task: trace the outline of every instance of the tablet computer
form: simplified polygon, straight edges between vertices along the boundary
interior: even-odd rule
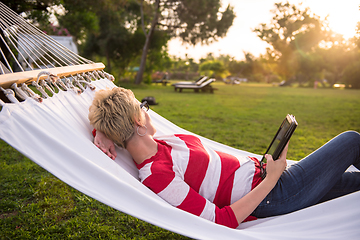
[[[298,124],[294,116],[289,114],[288,113],[286,117],[283,121],[272,141],[267,150],[263,156],[261,162],[266,162],[265,154],[271,154],[274,160],[277,160],[294,132]]]

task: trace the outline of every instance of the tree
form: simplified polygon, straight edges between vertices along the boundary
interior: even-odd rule
[[[110,72],[118,77],[126,75],[126,69],[130,66],[138,66],[132,63],[141,56],[141,48],[146,40],[141,28],[141,12],[139,3],[135,0],[62,0],[65,14],[57,16],[59,21],[60,25],[66,27],[76,39],[79,46],[81,55],[90,58],[96,58],[100,61],[106,61],[106,71]],[[154,58],[158,60],[165,55],[166,58],[165,46],[169,38],[165,31],[157,31],[152,34],[152,42],[148,46],[147,50],[151,56],[152,62],[144,67],[144,71],[148,73],[156,66]],[[149,18],[145,13],[144,18]]]
[[[300,85],[304,86],[307,82],[308,86],[313,86],[315,81],[319,81],[323,79],[322,74],[322,59],[320,55],[316,53],[312,52],[307,53],[303,53],[300,51],[296,51],[294,55],[297,63],[297,69],[295,77]]]
[[[346,87],[358,89],[360,89],[360,71],[359,67],[360,61],[358,61],[350,64],[345,68],[344,72],[344,76],[343,78],[346,85]]]
[[[132,45],[136,42],[132,37],[134,36],[133,29],[128,29],[124,26],[128,15],[127,11],[129,7],[128,8],[126,0],[117,1],[99,0],[90,0],[86,1],[80,0],[63,0],[63,7],[65,10],[65,14],[57,16],[60,25],[63,26],[71,32],[79,46],[81,55],[90,58],[97,56],[104,57],[106,60],[107,71],[112,72],[112,62],[117,59],[120,63],[122,59],[128,59],[129,49],[133,50]]]
[[[196,1],[188,0],[140,0],[141,24],[145,37],[145,42],[142,51],[140,66],[135,82],[137,84],[141,83],[143,75],[145,69],[145,65],[149,47],[155,30],[164,31],[171,37],[180,37],[183,41],[194,45],[199,42],[202,43],[208,43],[217,40],[217,38],[225,36],[235,17],[233,9],[229,4],[223,12],[219,11],[221,6],[220,0],[200,0]]]
[[[353,40],[356,45],[358,49],[353,50],[352,53],[356,56],[352,56],[352,57],[346,66],[343,72],[343,80],[347,87],[351,87],[353,88],[360,89],[360,69],[359,71],[360,57],[359,51],[360,45],[360,22],[357,23],[356,31],[356,35]]]
[[[223,78],[221,76],[226,70],[222,62],[218,60],[209,60],[200,64],[199,69],[201,72],[205,72],[205,75],[213,75],[213,77]]]
[[[95,59],[106,62],[106,71],[110,72],[117,77],[123,76],[127,67],[141,54],[141,47],[145,39],[140,28],[140,6],[136,1],[132,0],[63,0],[63,6],[65,14],[57,16],[60,25],[66,28],[74,36],[79,47],[80,54],[88,58]],[[155,34],[153,43],[150,47],[151,53],[157,55],[162,52],[162,48],[166,43],[168,38],[161,32]]]
[[[27,19],[31,20],[33,24],[44,23],[49,23],[49,19],[51,14],[52,14],[51,7],[55,5],[59,5],[61,1],[62,0],[33,0],[29,1],[19,0],[2,0],[2,2],[15,12],[19,14],[24,14]]]
[[[360,48],[360,22],[357,22],[356,30],[356,34],[353,40],[354,40],[355,44],[359,47],[357,48]]]
[[[106,6],[103,0],[90,0],[86,1],[80,0],[62,0],[63,14],[56,14],[57,20],[58,18],[59,25],[67,29],[71,34],[80,47],[85,43],[87,38],[89,38],[89,34],[98,34],[101,30],[100,20],[101,16],[110,12],[110,16],[113,16],[109,10],[112,7]],[[115,12],[118,9],[114,7],[112,8]],[[123,5],[119,0],[119,6],[123,6]],[[109,0],[109,5],[111,2]]]
[[[329,48],[320,48],[316,49],[316,53],[322,58],[322,66],[326,71],[326,78],[330,86],[334,85],[335,83],[340,82],[343,76],[345,68],[350,64],[359,60],[359,55],[358,51],[355,46],[345,42],[339,41],[339,44],[334,44]]]
[[[55,0],[13,1],[4,0],[19,12],[26,12],[27,18],[34,19],[38,16],[42,16],[42,23],[37,21],[38,26],[46,31],[51,32],[52,28],[63,29],[70,32],[78,46],[80,54],[84,56],[107,62],[107,71],[123,69],[141,55],[139,72],[137,76],[137,83],[141,82],[144,72],[148,73],[158,63],[160,58],[165,56],[166,44],[171,37],[179,37],[192,44],[200,43],[208,43],[224,36],[231,25],[235,16],[232,7],[228,6],[224,11],[220,11],[220,0],[204,0],[200,1],[180,0],[75,0]],[[48,20],[51,15],[57,17],[58,25],[51,27]],[[152,54],[150,64],[146,64],[147,55]],[[57,13],[56,9],[62,10]]]
[[[321,21],[319,17],[309,11],[309,7],[302,10],[297,5],[292,5],[288,3],[275,3],[275,9],[271,11],[274,15],[270,24],[261,24],[258,28],[254,29],[260,39],[270,44],[271,48],[268,49],[268,53],[278,62],[278,72],[286,78],[284,79],[289,79],[293,76],[296,75],[297,69],[300,66],[298,56],[304,56],[318,46],[321,41],[326,39],[328,33],[325,29],[324,22]]]
[[[256,59],[251,53],[245,52],[244,53],[245,60],[241,61],[237,61],[233,59],[228,63],[227,68],[230,74],[237,77],[246,78],[250,80],[252,80],[256,79],[256,81],[261,81],[261,78],[266,78],[262,75],[265,75],[263,64],[261,59]]]

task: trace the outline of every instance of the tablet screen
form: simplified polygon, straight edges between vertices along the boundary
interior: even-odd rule
[[[285,135],[288,131],[290,127],[290,123],[289,123],[286,118],[280,127],[280,130],[279,130],[277,135],[275,137],[272,143],[268,152],[268,154],[272,154],[270,155],[274,156],[274,153],[282,139],[286,136]]]

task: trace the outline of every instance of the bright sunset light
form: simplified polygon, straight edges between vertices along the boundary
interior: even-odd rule
[[[309,6],[312,12],[320,16],[322,19],[329,15],[328,18],[331,29],[335,32],[339,33],[343,35],[346,40],[355,36],[356,30],[356,25],[359,20],[360,22],[360,12],[359,8],[360,2],[356,0],[336,1],[332,1],[314,0],[310,1],[304,1],[304,5]]]
[[[211,52],[216,56],[223,54],[228,54],[235,57],[235,59],[239,60],[243,59],[244,51],[252,53],[255,56],[265,53],[265,50],[268,45],[264,42],[260,40],[252,30],[257,27],[260,23],[268,23],[272,17],[270,10],[274,9],[274,3],[281,2],[276,0],[223,0],[223,5],[227,7],[227,4],[234,6],[234,10],[237,16],[232,26],[229,30],[226,37],[208,46],[197,45],[194,47],[181,45],[180,41],[176,39],[169,41],[169,54],[181,57],[185,57],[185,53],[191,58],[197,60],[202,57],[206,57],[207,53]],[[325,0],[289,0],[289,3],[297,5],[302,2],[302,7],[309,7],[311,12],[319,16],[323,20],[328,15],[329,26],[333,31],[343,35],[346,40],[355,36],[357,22],[360,22],[360,12],[359,8],[360,2],[357,0],[331,1]]]

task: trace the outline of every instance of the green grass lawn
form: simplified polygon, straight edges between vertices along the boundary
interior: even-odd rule
[[[260,154],[264,152],[284,117],[289,113],[295,115],[299,125],[290,143],[288,155],[289,159],[299,160],[342,131],[351,130],[360,131],[360,90],[317,89],[299,88],[283,88],[262,84],[244,84],[232,86],[216,82],[214,86],[219,89],[213,94],[205,93],[195,93],[191,90],[185,90],[181,93],[173,91],[173,87],[157,85],[125,86],[132,89],[139,100],[146,96],[154,96],[159,104],[151,108],[172,122],[192,132],[236,148]],[[115,210],[71,188],[0,140],[0,239],[173,239],[186,239],[182,236],[162,229]]]
[[[154,96],[159,104],[151,107],[155,111],[169,120],[190,131],[230,146],[256,153],[263,154],[276,131],[287,113],[295,115],[299,125],[291,141],[288,154],[289,159],[299,160],[323,144],[331,138],[343,131],[350,130],[360,131],[360,90],[354,90],[291,88],[272,87],[271,85],[247,84],[233,86],[216,83],[215,87],[219,89],[213,94],[205,93],[195,93],[191,90],[185,90],[181,93],[175,92],[172,87],[154,87],[150,89],[139,88],[133,90],[139,100],[146,96]]]

